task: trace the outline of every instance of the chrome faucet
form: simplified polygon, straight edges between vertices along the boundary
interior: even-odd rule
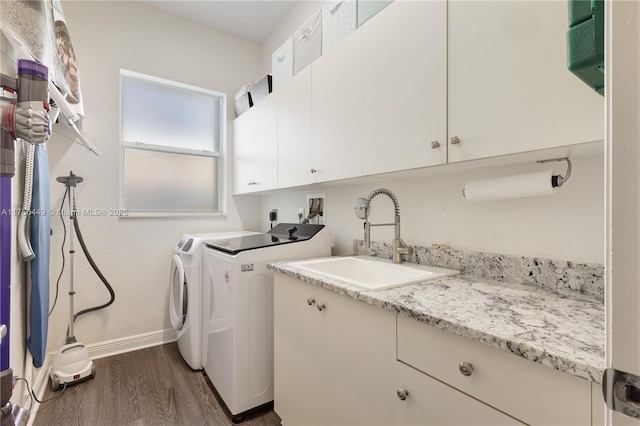
[[[360,205],[355,208],[365,212],[362,216],[357,216],[365,220],[364,229],[364,242],[367,253],[370,253],[370,245],[371,241],[370,236],[370,231],[372,226],[394,226],[394,238],[392,242],[393,250],[393,263],[397,264],[402,263],[402,255],[413,255],[413,248],[406,245],[400,236],[400,221],[399,204],[395,195],[388,189],[380,188],[375,190],[365,199],[359,199]],[[387,223],[373,224],[368,221],[369,205],[373,198],[381,194],[387,195],[393,203],[394,207],[394,223]]]

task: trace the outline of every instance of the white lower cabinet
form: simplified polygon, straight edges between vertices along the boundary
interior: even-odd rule
[[[395,363],[395,331],[396,323],[394,314],[286,276],[276,274],[274,285],[274,373],[275,411],[281,417],[283,425],[388,425],[393,423],[394,390],[392,386],[393,370]]]
[[[396,398],[394,410],[395,416],[394,424],[403,425],[436,425],[440,426],[481,425],[523,425],[519,421],[437,380],[410,366],[398,361],[396,365]]]
[[[281,274],[276,274],[274,285],[274,374],[275,410],[284,425],[581,425],[600,424],[603,417],[602,404],[596,406],[598,386],[580,378],[535,363],[505,352],[400,315],[395,314]]]
[[[591,382],[524,359],[488,346],[403,316],[398,316],[397,337],[398,360],[406,363],[425,373],[530,425],[591,425]]]

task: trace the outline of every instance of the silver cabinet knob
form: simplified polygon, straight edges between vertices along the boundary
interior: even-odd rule
[[[317,169],[311,168],[310,171],[311,174],[314,174],[318,172]]]
[[[436,149],[436,148],[440,147],[440,143],[436,140],[433,140],[431,143],[431,147],[432,149]]]
[[[322,310],[326,309],[326,305],[324,304],[317,304],[316,306],[318,311],[324,311]]]
[[[450,143],[453,145],[458,144],[460,143],[460,139],[456,136],[454,136],[450,138]]]
[[[406,400],[407,396],[409,395],[409,391],[405,389],[401,388],[398,388],[397,391],[397,395],[399,399],[403,401]]]
[[[307,303],[309,306],[313,306],[311,305],[315,304],[315,299],[311,298],[309,298],[307,299]]]
[[[470,363],[465,362],[461,362],[459,365],[459,370],[463,375],[467,376],[471,376],[473,371],[473,365]]]

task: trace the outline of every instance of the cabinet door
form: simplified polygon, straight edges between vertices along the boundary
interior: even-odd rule
[[[284,188],[312,183],[314,180],[313,165],[311,160],[312,156],[311,131],[311,67],[305,67],[278,89],[278,187]]]
[[[233,181],[234,194],[238,194],[275,189],[277,185],[277,101],[275,94],[271,94],[233,121],[234,137],[233,168]]]
[[[233,122],[233,194],[242,194],[251,192],[253,177],[252,150],[254,136],[251,116],[253,111],[249,110],[240,116],[236,118]]]
[[[448,84],[449,96],[448,137],[459,137],[460,143],[449,146],[448,161],[454,162],[599,140],[603,140],[604,99],[567,70],[566,56],[567,2],[549,1],[455,1],[448,3]]]
[[[320,319],[317,340],[320,344],[318,348],[319,386],[319,416],[316,424],[327,425],[388,425],[393,423],[393,400],[389,398],[393,377],[393,367],[396,361],[395,340],[395,314],[326,290],[320,290],[315,303],[323,308],[318,312]]]
[[[393,422],[393,400],[389,398],[393,382],[393,368],[396,362],[395,349],[395,314],[316,287],[295,279],[276,274],[274,285],[274,341],[275,367],[274,372],[275,410],[282,419],[283,424],[330,425],[358,424],[377,425],[387,425]]]
[[[314,303],[316,291],[308,285],[276,273],[274,279],[274,409],[285,425],[308,424],[318,417],[318,380],[320,380],[317,369],[318,358],[317,323],[320,319]]]
[[[360,176],[362,172],[362,121],[361,117],[362,85],[362,59],[361,31],[357,30],[312,63],[312,138],[313,166],[317,171],[316,181],[321,182]]]
[[[253,147],[253,166],[254,180],[253,191],[263,191],[277,188],[277,173],[278,161],[277,152],[278,148],[277,131],[277,98],[275,94],[271,94],[262,100],[258,104],[253,107],[258,112],[257,118],[254,122],[255,129],[253,129],[255,136]]]
[[[449,425],[453,426],[466,425],[524,425],[521,422],[423,373],[401,362],[397,362],[396,369],[396,389],[392,390],[396,393],[395,402],[395,424],[402,425]],[[397,394],[401,389],[407,394],[405,399],[401,400]]]
[[[395,1],[362,26],[363,40],[363,171],[364,175],[442,164],[446,162],[447,100],[447,80],[446,1],[409,2]]]

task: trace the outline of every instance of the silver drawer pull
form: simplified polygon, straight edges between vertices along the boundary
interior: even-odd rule
[[[456,136],[452,136],[454,137],[450,138],[450,143],[456,145],[454,144],[459,144],[461,142],[459,138]]]
[[[473,365],[470,363],[465,362],[461,362],[459,365],[459,370],[463,375],[467,376],[471,376],[473,372]]]
[[[407,396],[409,395],[409,391],[405,389],[401,388],[398,388],[397,391],[397,395],[399,399],[403,401],[406,400]]]
[[[311,305],[315,304],[315,299],[311,298],[309,298],[307,299],[307,303],[309,306],[313,306]]]
[[[433,140],[431,143],[431,147],[432,149],[436,149],[436,148],[440,147],[440,143],[436,140]]]
[[[326,305],[324,304],[317,304],[316,306],[318,311],[324,311],[322,310],[326,309]]]

